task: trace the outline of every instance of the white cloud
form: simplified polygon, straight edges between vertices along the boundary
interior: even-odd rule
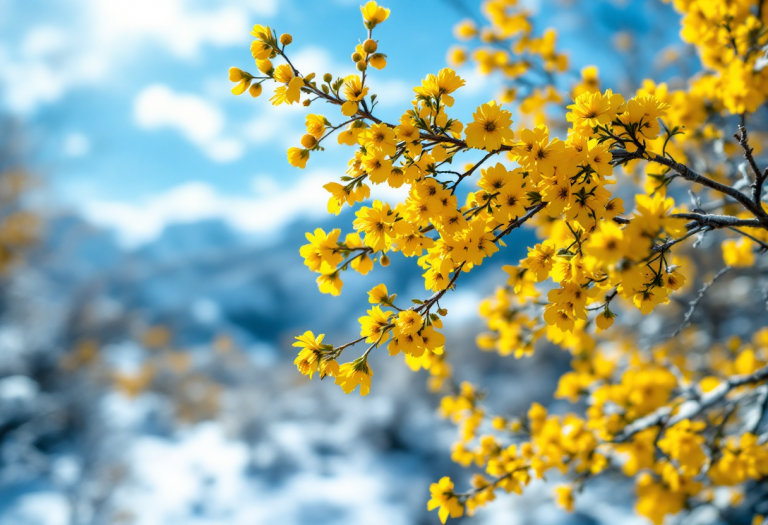
[[[217,162],[229,162],[241,157],[244,149],[242,143],[236,139],[222,136],[225,125],[225,117],[221,110],[200,97],[189,94],[180,94],[163,85],[157,84],[148,87],[141,91],[134,101],[134,119],[140,127],[151,130],[165,128],[170,128],[177,131],[188,140],[202,149],[204,153]]]
[[[273,186],[261,185],[264,192],[245,196],[223,195],[210,185],[202,182],[189,182],[137,203],[95,201],[85,204],[85,215],[96,224],[116,229],[124,244],[134,245],[149,241],[158,236],[166,225],[174,223],[194,222],[202,219],[220,218],[238,230],[248,233],[272,233],[289,222],[300,217],[318,217],[326,213],[326,200],[317,196],[322,191],[322,185],[334,177],[329,173],[316,172],[303,178],[292,187],[280,189]]]
[[[324,48],[317,46],[305,46],[293,52],[290,57],[292,62],[302,74],[307,74],[314,71],[320,79],[324,73],[330,73],[337,77],[342,77],[356,72],[354,64],[350,59],[348,63],[339,63],[330,51]]]
[[[74,38],[59,27],[42,25],[31,29],[20,43],[15,53],[7,46],[0,47],[0,84],[5,84],[4,92],[6,105],[14,112],[25,113],[34,109],[38,104],[52,102],[59,99],[65,92],[74,86],[91,83],[103,77],[106,70],[107,62],[96,54],[78,53],[74,44]]]
[[[111,43],[127,39],[154,42],[181,58],[191,58],[197,55],[202,45],[227,46],[245,42],[248,38],[248,17],[246,12],[234,6],[224,6],[214,10],[196,10],[188,0],[111,0],[107,2],[103,0],[91,0],[89,8],[91,23],[95,24],[95,32],[97,40]]]
[[[204,146],[204,150],[211,159],[217,162],[224,163],[233,161],[242,157],[244,153],[244,147],[242,142],[233,138],[217,138],[210,143]]]
[[[267,104],[260,104],[260,114],[242,124],[242,137],[254,144],[262,145],[267,144],[278,144],[282,149],[297,145],[305,131],[304,123],[306,109],[301,106],[302,111],[285,111],[288,107],[284,105],[277,107]]]
[[[402,107],[408,103],[416,95],[413,91],[413,87],[404,81],[397,79],[391,79],[377,78],[376,73],[366,82],[371,88],[371,93],[377,94],[377,102],[384,107]]]
[[[239,231],[250,234],[269,235],[279,234],[281,229],[299,218],[319,218],[326,215],[327,194],[321,186],[338,178],[335,173],[318,170],[307,174],[290,187],[279,187],[271,177],[257,177],[252,184],[253,193],[249,195],[224,195],[209,184],[199,181],[186,183],[136,203],[113,201],[89,201],[84,206],[84,215],[95,224],[117,230],[120,239],[125,245],[134,246],[150,241],[157,237],[166,225],[218,218],[223,220]],[[404,189],[394,190],[383,184],[372,189],[373,197],[391,202],[405,198]]]
[[[278,0],[231,0],[232,3],[237,4],[244,4],[254,14],[259,16],[272,17],[276,15],[278,11]],[[282,0],[283,4],[287,3],[287,0]]]
[[[49,26],[39,26],[30,31],[26,36],[21,43],[21,53],[25,56],[32,58],[36,58],[48,55],[62,49],[67,45],[68,41],[67,35],[60,28]]]
[[[91,147],[90,140],[84,135],[80,133],[71,133],[64,138],[63,147],[63,152],[66,157],[81,157],[87,155],[90,151]]]
[[[223,47],[247,44],[252,16],[269,17],[277,14],[278,0],[230,0],[215,2],[214,7],[200,8],[195,0],[86,0],[73,3],[70,19],[63,22],[42,23],[31,28],[19,42],[3,42],[0,46],[0,85],[4,85],[3,101],[12,111],[23,114],[34,111],[39,105],[54,102],[74,88],[107,82],[117,71],[124,72],[128,64],[150,50],[161,49],[181,59],[194,59],[205,46]]]

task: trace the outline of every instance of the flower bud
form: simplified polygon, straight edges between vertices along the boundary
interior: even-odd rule
[[[327,85],[323,84],[321,87],[321,89],[323,92],[323,93],[327,94],[329,93],[329,89]]]
[[[272,62],[268,59],[258,60],[257,58],[256,65],[260,72],[266,75],[270,76],[270,74],[274,69]]]
[[[386,55],[380,53],[376,53],[371,56],[369,62],[371,66],[375,68],[380,70],[384,68],[387,64],[386,59]]]
[[[360,53],[356,52],[351,55],[351,57],[353,62],[359,62],[361,59],[362,61],[362,56]]]
[[[309,107],[311,103],[311,100],[309,99],[305,99],[302,104],[303,104],[304,107]]]
[[[313,80],[315,78],[316,74],[313,72],[306,75],[304,77],[305,82],[309,82]]]
[[[361,72],[366,70],[367,68],[367,64],[364,60],[360,60],[356,65],[356,69]]]
[[[233,67],[229,69],[229,80],[233,82],[239,82],[245,78],[251,77],[250,75],[243,71],[238,68]]]
[[[329,83],[333,80],[333,76],[329,73],[325,73],[323,77],[324,82]]]
[[[448,310],[444,308],[440,308],[439,310],[438,308],[438,314],[442,316],[446,316],[448,314]]]
[[[309,134],[306,134],[302,136],[301,140],[301,144],[304,148],[309,149],[313,147],[317,144],[317,140],[313,135]]]
[[[254,98],[256,98],[261,95],[262,91],[262,85],[260,84],[254,84],[250,86],[249,90],[249,94]]]
[[[377,42],[372,39],[367,39],[363,44],[363,49],[366,53],[371,54],[376,52],[377,48]]]
[[[390,261],[389,257],[385,254],[383,254],[380,259],[380,264],[384,267],[385,267],[389,266],[390,262]]]
[[[234,95],[238,96],[244,93],[249,87],[251,83],[251,78],[244,78],[230,90]]]
[[[288,45],[292,43],[292,37],[291,35],[286,33],[287,34],[282,34],[280,37],[280,43],[284,46]]]

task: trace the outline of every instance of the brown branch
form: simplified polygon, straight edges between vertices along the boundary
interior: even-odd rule
[[[741,123],[739,126],[739,133],[735,133],[734,136],[738,141],[744,152],[744,156],[750,166],[755,178],[751,186],[752,192],[752,200],[756,206],[761,207],[761,197],[763,186],[768,176],[768,168],[762,171],[758,167],[753,155],[753,150],[748,143],[748,135],[746,127]]]
[[[753,148],[750,147],[748,143],[748,135],[746,127],[742,124],[738,125],[739,133],[734,133],[734,136],[744,151],[744,156],[751,168],[757,181],[761,178],[761,171],[757,165],[753,155]]]
[[[672,239],[660,245],[653,247],[651,250],[652,253],[664,252],[665,251],[672,246],[692,236],[693,235],[702,231],[708,231],[709,228],[702,228],[700,227],[698,228],[691,229],[688,233],[683,236],[678,238]]]
[[[761,223],[756,219],[740,219],[736,217],[724,215],[689,213],[677,213],[669,215],[670,217],[677,218],[689,219],[700,225],[715,228],[734,227],[738,226],[747,227],[761,227]]]
[[[685,179],[694,183],[699,184],[734,198],[737,201],[754,215],[764,227],[768,227],[768,216],[759,204],[755,204],[751,199],[741,192],[734,188],[716,181],[698,173],[691,169],[687,166],[671,159],[650,153],[648,159],[649,160],[668,167],[680,174]]]
[[[743,236],[748,238],[754,242],[761,246],[761,253],[765,253],[768,249],[768,244],[745,232],[734,227],[729,227],[727,228]]]
[[[546,207],[547,203],[540,203],[532,208],[523,216],[510,223],[508,227],[506,228],[499,234],[494,238],[494,242],[497,242],[501,238],[509,234],[512,230],[517,228],[540,211]]]
[[[493,155],[500,153],[501,150],[496,150],[488,153],[478,162],[467,171],[463,174],[458,177],[456,181],[451,188],[451,194],[454,194],[457,187],[464,178],[471,176],[474,171],[475,171]]]

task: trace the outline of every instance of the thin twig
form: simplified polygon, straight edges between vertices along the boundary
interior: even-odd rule
[[[696,308],[708,290],[715,282],[718,279],[732,268],[731,266],[726,266],[719,271],[715,276],[698,291],[698,295],[691,301],[689,302],[690,308],[686,313],[682,324],[674,332],[671,337],[676,337],[685,326],[687,326],[691,319]]]

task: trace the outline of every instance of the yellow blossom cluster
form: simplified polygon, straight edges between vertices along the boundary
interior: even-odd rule
[[[682,40],[697,47],[704,66],[709,72],[693,82],[692,90],[712,104],[733,114],[751,113],[764,103],[768,94],[766,83],[768,72],[759,61],[764,52],[763,48],[768,42],[768,34],[764,29],[768,16],[760,3],[748,0],[740,0],[724,2],[714,2],[706,0],[674,0],[673,5],[683,16],[680,35]]]
[[[381,283],[368,292],[370,308],[359,320],[360,338],[338,346],[309,331],[297,337],[297,369],[304,375],[332,376],[346,393],[372,391],[371,352],[385,346],[391,357],[402,353],[409,368],[429,370],[432,391],[446,390],[439,411],[460,427],[452,457],[457,463],[482,469],[467,492],[457,492],[447,476],[431,486],[430,510],[437,509],[441,521],[469,514],[494,499],[497,488],[521,494],[528,483],[552,473],[568,480],[555,488],[554,499],[565,510],[572,511],[586,482],[609,469],[636,480],[637,512],[659,525],[667,516],[711,501],[714,488],[736,486],[768,476],[768,434],[760,434],[768,395],[759,387],[768,381],[768,329],[756,332],[750,343],[696,340],[696,329],[685,329],[708,288],[727,271],[751,270],[768,247],[768,208],[762,195],[768,171],[758,165],[759,144],[749,140],[747,115],[764,102],[759,59],[767,32],[758,2],[675,0],[675,7],[684,13],[682,38],[696,44],[709,71],[678,91],[646,79],[632,95],[601,88],[597,68],[587,66],[564,93],[555,80],[569,69],[567,56],[557,51],[554,30],[535,35],[531,15],[514,0],[488,0],[482,5],[487,25],[465,20],[454,29],[458,39],[478,43],[472,54],[463,46],[448,53],[452,67],[472,59],[483,74],[500,74],[512,85],[496,100],[479,105],[471,115],[460,115],[453,107],[466,81],[450,67],[426,75],[396,123],[376,117],[377,94],[371,92],[367,77],[387,64],[372,33],[391,13],[373,0],[361,7],[366,39],[351,54],[357,73],[341,77],[297,70],[285,49],[294,39],[256,24],[251,50],[261,76],[232,68],[233,93],[258,96],[267,79],[276,82],[272,104],[328,104],[337,115],[307,114],[301,145],[288,149],[288,163],[302,169],[333,133],[339,145],[352,148],[345,175],[326,184],[329,214],[353,210],[352,232],[314,230],[299,251],[322,293],[341,294],[343,273],[350,269],[365,276],[397,254],[416,260],[429,295],[406,306]],[[506,248],[506,238],[525,225],[534,226],[537,239],[518,263],[503,266],[507,282],[479,306],[489,330],[477,338],[479,348],[523,359],[545,343],[571,352],[573,369],[561,376],[554,396],[586,407],[579,413],[553,414],[537,403],[522,417],[492,416],[482,404],[486,393],[469,383],[456,384],[445,348],[444,321],[449,312],[439,304],[460,278]],[[727,265],[699,290],[676,333],[660,342],[640,345],[632,326],[644,316],[675,310],[706,265],[689,254],[704,238],[715,239],[716,257]],[[383,184],[403,191],[401,202],[386,202],[376,196]],[[338,362],[361,342],[368,347],[347,362]],[[747,423],[743,411],[757,409],[757,422]],[[735,142],[725,138],[727,126],[733,126]],[[512,128],[516,115],[524,126]]]

